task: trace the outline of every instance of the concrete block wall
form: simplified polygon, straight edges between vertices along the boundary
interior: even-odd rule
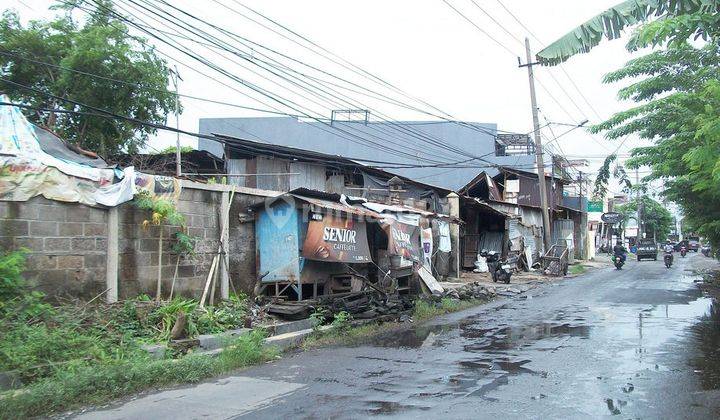
[[[80,205],[48,200],[42,197],[36,197],[26,202],[8,202],[0,201],[0,246],[4,250],[24,248],[29,251],[25,276],[32,285],[51,296],[70,296],[93,297],[105,290],[105,265],[107,242],[107,210]]]
[[[51,296],[69,295],[84,298],[92,298],[106,289],[107,230],[108,210],[74,203],[64,203],[36,197],[26,202],[0,202],[0,247],[5,250],[23,247],[29,250],[25,276],[35,287]],[[189,234],[197,238],[194,255],[180,258],[174,294],[192,297],[200,296],[220,239],[220,208],[223,192],[184,187],[178,203],[178,210],[184,215]],[[149,212],[138,210],[131,202],[119,206],[118,275],[118,294],[121,299],[129,298],[145,293],[151,296],[155,295],[159,255],[158,249],[159,227],[142,228],[142,221],[150,217]],[[247,215],[247,207],[265,198],[259,196],[236,193],[230,210],[229,258],[231,291],[251,293],[255,282],[255,257],[254,224],[251,217],[239,218],[239,214]],[[171,249],[178,227],[165,226],[163,233],[163,260],[161,265],[163,296],[169,293],[177,256]],[[220,296],[218,287],[216,296]]]

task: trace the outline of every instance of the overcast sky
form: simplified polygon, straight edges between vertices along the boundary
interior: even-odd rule
[[[497,43],[461,17],[442,0],[263,0],[243,0],[242,2],[353,63],[461,120],[494,123],[502,130],[527,133],[532,130],[527,72],[517,66],[517,56],[525,56],[523,47],[470,0],[446,0],[496,39]],[[542,124],[546,121],[574,124],[586,119],[593,123],[631,105],[615,99],[618,86],[601,84],[603,74],[618,68],[632,56],[624,50],[624,40],[603,43],[588,54],[575,56],[563,66],[572,81],[561,70],[536,67],[540,85],[537,92]],[[502,0],[503,4],[543,42],[551,42],[590,17],[620,1],[616,0],[579,1],[575,0]],[[173,4],[219,26],[260,44],[279,49],[295,58],[366,86],[370,83],[257,25],[212,1],[173,0]],[[616,149],[619,143],[604,140],[601,135],[592,136],[583,130],[577,130],[548,145],[549,149],[572,158],[589,157],[592,165],[584,171],[595,172],[603,156]],[[178,63],[181,76],[180,92],[233,103],[266,108],[237,92],[210,80]],[[197,132],[200,117],[234,117],[267,115],[221,105],[185,100],[179,127]],[[477,4],[520,40],[529,35],[501,6],[498,0],[474,0]],[[53,14],[46,9],[53,2],[46,0],[5,0],[4,4],[17,9],[23,18],[49,18]],[[266,81],[210,51],[194,44],[193,49],[246,80],[272,87]],[[423,120],[432,118],[415,112],[370,102],[393,119]],[[153,140],[150,147],[158,149],[174,144],[174,134],[163,133]],[[554,126],[553,131],[543,130],[546,140],[565,131],[568,127]],[[619,151],[626,152],[638,143],[630,138]],[[226,6],[241,10],[235,0],[218,0]],[[313,106],[305,98],[288,95],[304,106]],[[176,58],[181,55],[159,44],[160,50]],[[182,136],[183,145],[196,145],[194,138]],[[540,50],[540,44],[531,36],[533,50]],[[237,83],[223,79],[237,89],[244,89]],[[175,125],[174,118],[168,118],[168,125]],[[208,74],[213,71],[196,64]]]

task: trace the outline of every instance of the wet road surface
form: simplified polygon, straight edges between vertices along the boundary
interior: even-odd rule
[[[629,262],[622,271],[603,269],[530,291],[530,296],[496,302],[442,318],[406,331],[381,337],[364,346],[318,349],[289,356],[279,361],[191,387],[150,394],[107,410],[85,413],[88,418],[359,418],[369,416],[467,418],[579,418],[613,416],[624,418],[717,418],[720,414],[720,305],[697,289],[693,269],[715,267],[711,260],[694,253],[683,259],[676,256],[675,265],[669,271],[660,262]]]

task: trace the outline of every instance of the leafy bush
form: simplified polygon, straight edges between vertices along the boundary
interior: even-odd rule
[[[340,333],[346,332],[350,329],[351,325],[352,317],[349,313],[345,311],[341,311],[335,315],[331,325],[332,331]]]
[[[0,301],[6,301],[18,296],[21,290],[25,287],[25,283],[22,274],[25,268],[25,250],[17,250],[19,251],[5,252],[0,255]]]

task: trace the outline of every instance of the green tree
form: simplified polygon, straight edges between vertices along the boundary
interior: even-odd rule
[[[538,53],[538,59],[545,64],[554,65],[575,54],[588,51],[600,42],[603,36],[612,39],[619,37],[623,29],[636,26],[626,47],[632,51],[641,47],[654,47],[655,51],[630,61],[622,68],[605,76],[604,81],[608,83],[623,81],[630,83],[619,91],[619,98],[634,101],[638,104],[591,128],[595,132],[605,132],[607,138],[616,139],[629,135],[635,135],[653,142],[652,146],[635,148],[627,167],[649,166],[653,172],[643,180],[664,180],[664,195],[681,206],[687,226],[693,226],[699,234],[707,237],[717,248],[720,244],[720,4],[714,0],[630,0],[610,9],[591,19]],[[597,183],[606,182],[610,171],[606,169]],[[614,160],[612,155],[606,163]]]
[[[659,241],[665,240],[670,232],[673,224],[672,214],[660,203],[653,199],[647,196],[643,196],[641,200],[643,204],[643,209],[641,217],[646,237],[651,238],[655,237]],[[638,203],[636,199],[626,204],[618,206],[617,211],[625,216],[626,221],[629,216],[637,213]]]
[[[53,98],[48,94],[82,103],[120,115],[154,123],[164,123],[166,114],[175,111],[175,97],[168,89],[169,71],[167,65],[142,39],[129,36],[125,25],[113,17],[110,11],[111,1],[102,1],[104,13],[96,12],[82,22],[74,19],[70,9],[57,7],[62,12],[52,21],[32,21],[24,27],[15,11],[6,10],[0,19],[0,77],[10,82],[0,81],[0,90],[9,95],[12,100],[38,108],[93,112],[92,110]],[[123,120],[90,115],[27,110],[26,114],[31,121],[51,129],[78,146],[108,155],[123,151],[135,152],[147,142],[149,136],[156,131],[152,128]],[[37,91],[26,89],[20,85],[31,87]]]

